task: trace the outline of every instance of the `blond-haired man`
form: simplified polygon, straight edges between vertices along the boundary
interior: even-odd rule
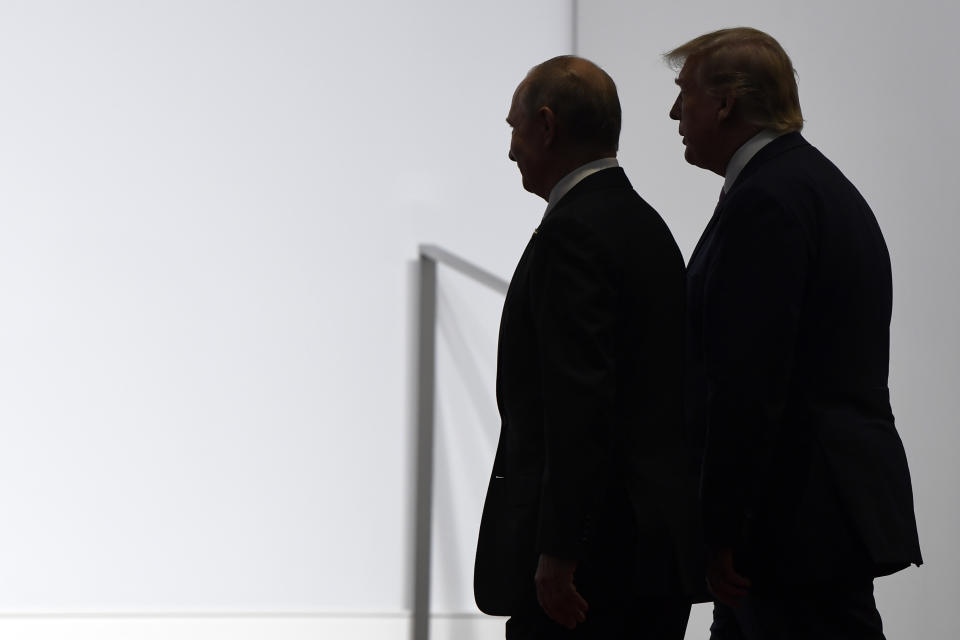
[[[724,177],[721,198],[689,262],[687,278],[688,423],[705,434],[700,497],[708,552],[708,583],[716,599],[713,639],[751,638],[884,638],[873,595],[873,579],[921,562],[907,462],[890,407],[887,380],[892,299],[889,255],[877,221],[861,195],[837,168],[799,134],[803,124],[794,69],[788,55],[772,37],[755,29],[737,28],[707,33],[667,53],[664,58],[677,70],[680,92],[669,114],[678,123],[688,162]]]

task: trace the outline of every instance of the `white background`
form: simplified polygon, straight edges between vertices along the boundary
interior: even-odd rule
[[[438,243],[507,279],[544,205],[523,191],[507,152],[510,93],[531,65],[572,48],[572,2],[205,2],[0,2],[0,429],[0,611],[44,616],[0,618],[0,628],[19,637],[106,637],[103,621],[43,617],[68,612],[379,613],[397,618],[339,623],[265,618],[218,627],[206,618],[159,623],[128,617],[110,627],[120,636],[273,637],[403,637],[411,595],[413,261],[418,242]],[[891,374],[893,404],[912,469],[926,565],[878,582],[878,597],[890,637],[952,638],[960,629],[957,601],[960,475],[955,464],[958,366],[957,204],[946,196],[957,171],[958,97],[952,41],[960,11],[947,3],[763,2],[644,4],[593,0],[577,3],[579,52],[604,66],[618,83],[625,112],[621,160],[638,191],[662,213],[688,256],[720,190],[721,178],[685,165],[675,125],[665,117],[674,96],[673,74],[658,55],[701,32],[746,23],[775,34],[794,59],[807,126],[804,134],[842,168],[871,202],[891,247],[895,284]],[[493,377],[499,297],[441,269],[439,312],[438,413],[434,610],[471,612],[470,579],[476,524],[496,437]],[[457,637],[502,631],[471,622]],[[690,637],[705,637],[702,608],[691,622]]]

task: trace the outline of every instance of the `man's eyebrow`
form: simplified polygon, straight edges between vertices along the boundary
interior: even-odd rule
[[[681,86],[682,86],[681,81],[679,77],[676,77],[674,81],[676,85]]]

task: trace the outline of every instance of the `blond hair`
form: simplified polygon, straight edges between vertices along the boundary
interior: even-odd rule
[[[664,58],[671,67],[678,71],[688,61],[694,64],[699,80],[708,91],[714,94],[732,92],[737,99],[736,107],[747,122],[782,133],[802,130],[803,119],[799,101],[795,70],[788,55],[775,39],[762,31],[745,27],[716,30],[698,37],[664,54]]]

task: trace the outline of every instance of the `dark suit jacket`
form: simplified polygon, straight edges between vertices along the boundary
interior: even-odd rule
[[[575,186],[547,216],[529,242],[517,266],[504,303],[500,331],[496,390],[502,428],[480,528],[474,579],[475,597],[480,610],[496,615],[511,615],[535,603],[534,573],[540,552],[581,561],[576,575],[588,570],[601,575],[607,567],[631,578],[629,587],[637,593],[683,593],[685,577],[702,584],[690,552],[697,491],[688,471],[696,466],[681,441],[684,268],[682,257],[664,221],[635,193],[621,168],[598,171]]]
[[[889,255],[877,221],[859,192],[830,161],[795,132],[773,140],[749,162],[717,208],[688,265],[688,426],[707,431],[702,483],[703,516],[707,543],[713,547],[734,547],[742,570],[760,580],[789,583],[836,579],[854,575],[882,575],[921,561],[907,460],[894,424],[887,385],[892,297]]]

